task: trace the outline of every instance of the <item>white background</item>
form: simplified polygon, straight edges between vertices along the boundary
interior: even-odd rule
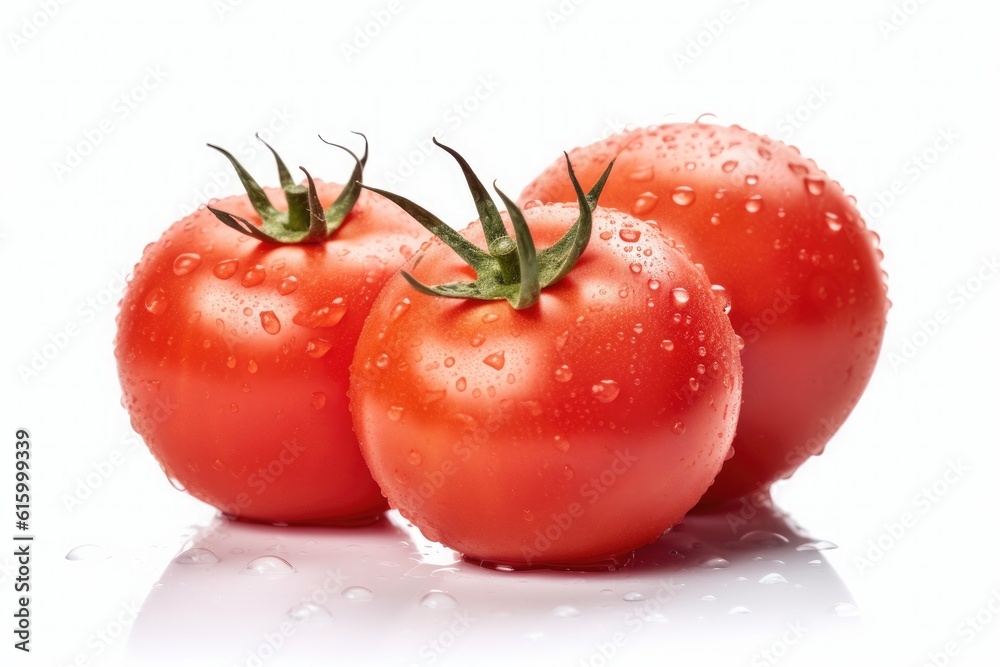
[[[239,191],[223,159],[203,143],[245,149],[268,128],[287,161],[334,181],[345,177],[351,165],[315,137],[351,143],[350,129],[366,132],[373,146],[366,182],[398,191],[462,226],[475,212],[449,157],[426,148],[432,133],[462,151],[484,179],[496,178],[514,194],[560,152],[629,126],[693,120],[704,112],[796,145],[857,197],[869,223],[881,236],[893,305],[879,369],[858,408],[824,453],[776,488],[776,499],[808,532],[840,544],[826,555],[862,612],[862,626],[846,641],[878,665],[993,664],[1000,648],[1000,588],[997,524],[997,251],[997,94],[999,9],[990,2],[719,0],[703,3],[595,0],[477,3],[448,0],[368,0],[350,3],[189,0],[166,2],[10,0],[0,9],[3,143],[0,251],[3,346],[0,470],[0,542],[13,532],[13,441],[16,428],[30,428],[34,447],[33,647],[30,657],[12,650],[13,548],[0,547],[0,663],[22,665],[108,664],[127,650],[125,636],[95,641],[95,632],[134,625],[130,605],[139,604],[195,526],[211,522],[213,510],[172,489],[133,434],[121,406],[111,342],[122,277],[166,226],[211,196]],[[780,622],[721,656],[714,639],[704,640],[704,663],[750,664],[783,633]],[[314,647],[335,664],[362,664],[357,635]],[[814,633],[781,653],[785,665],[835,649],[833,641]],[[552,664],[583,665],[578,648],[592,638],[570,632]],[[91,542],[112,558],[91,564],[65,561],[67,551]],[[475,639],[494,658],[521,645],[491,642],[489,623],[480,624]],[[668,660],[674,643],[647,636],[641,650]],[[273,167],[260,151],[246,166],[271,185]],[[653,664],[624,651],[608,664]],[[373,620],[367,642],[395,629]],[[52,352],[28,374],[34,353]],[[510,660],[534,665],[529,653]]]

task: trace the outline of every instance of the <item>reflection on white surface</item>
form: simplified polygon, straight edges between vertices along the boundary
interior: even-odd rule
[[[812,648],[825,647],[810,663],[831,655],[831,647],[854,642],[830,642],[830,633],[842,633],[851,641],[862,629],[853,599],[822,553],[835,545],[809,537],[778,512],[763,507],[748,519],[725,513],[692,515],[616,572],[493,571],[464,562],[456,552],[429,541],[393,511],[378,525],[360,529],[270,527],[216,519],[183,544],[145,601],[129,641],[127,664],[294,665],[481,665],[504,664],[598,666],[607,665],[694,664],[796,665]]]

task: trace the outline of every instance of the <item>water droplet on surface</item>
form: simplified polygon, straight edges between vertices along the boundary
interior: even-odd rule
[[[803,180],[810,195],[819,196],[825,192],[825,179],[818,177],[805,177]]]
[[[243,287],[252,287],[257,286],[264,282],[266,275],[265,268],[262,264],[257,264],[246,272],[241,278],[240,282]]]
[[[219,559],[217,555],[208,549],[202,548],[190,548],[183,552],[174,559],[174,562],[178,564],[197,565],[209,565],[218,563]]]
[[[619,233],[619,237],[624,241],[628,243],[635,243],[639,241],[641,237],[641,231],[630,228],[622,228]]]
[[[505,354],[502,350],[489,355],[483,359],[483,363],[497,370],[503,369],[505,362]]]
[[[645,601],[646,597],[642,594],[637,592],[629,592],[622,597],[623,601],[632,602],[638,602]]]
[[[658,280],[654,279],[650,279],[648,282],[648,286],[650,290],[654,291],[658,290],[660,286],[660,282]]]
[[[93,544],[84,544],[71,550],[66,554],[65,559],[72,561],[89,561],[104,560],[110,558],[111,554],[107,552],[104,548]]]
[[[615,400],[618,396],[620,392],[620,387],[617,381],[610,380],[603,380],[599,383],[592,386],[592,394],[597,400],[603,403],[609,403]]]
[[[325,622],[331,619],[332,615],[326,607],[312,602],[303,602],[292,607],[288,610],[287,615],[294,620],[299,621]]]
[[[496,321],[500,317],[494,313],[486,313],[482,318],[483,323],[491,323]]]
[[[839,546],[831,542],[824,540],[807,542],[796,547],[796,551],[814,551],[835,549]]]
[[[553,610],[553,616],[561,618],[571,618],[580,616],[580,611],[575,607],[568,605],[560,605]]]
[[[642,272],[643,268],[641,263],[635,262],[630,264],[630,269],[634,274],[638,274]]]
[[[842,222],[837,214],[828,211],[825,214],[826,223],[830,230],[836,232],[841,230],[843,226],[843,222]]]
[[[345,599],[353,601],[371,601],[375,596],[373,592],[367,588],[360,586],[351,586],[341,591],[340,596]]]
[[[819,559],[816,559],[808,561],[808,564],[812,566],[819,566],[821,565],[823,561]]]
[[[391,406],[387,412],[388,418],[392,421],[398,421],[402,416],[404,411],[404,407],[395,406]]]
[[[601,232],[600,231],[599,237],[600,239],[605,241],[610,240],[613,236],[612,232],[606,230]]]
[[[444,361],[444,365],[448,368],[452,367],[455,363],[455,361],[454,357],[447,357]]]
[[[774,532],[763,530],[753,530],[746,533],[739,538],[739,542],[744,545],[761,546],[779,546],[790,542],[785,536]]]
[[[151,290],[145,297],[145,306],[148,311],[155,315],[161,314],[166,310],[168,303],[166,299],[166,292],[161,288],[158,287]]]
[[[409,310],[411,302],[410,302],[409,298],[404,298],[394,306],[390,314],[390,319],[395,320],[404,315]]]
[[[752,213],[756,213],[760,211],[762,207],[763,201],[761,195],[753,195],[748,197],[745,203],[745,208],[748,212]]]
[[[563,382],[567,382],[571,380],[573,375],[572,370],[566,365],[562,365],[554,371],[554,377],[556,381]]]
[[[684,287],[676,287],[671,290],[671,296],[675,304],[679,306],[682,306],[690,300],[690,294]]]
[[[280,332],[281,324],[279,319],[273,311],[262,311],[259,316],[261,325],[265,332],[271,335],[275,335]]]
[[[730,609],[727,613],[730,615],[749,615],[751,612],[747,607],[743,606],[735,606]]]
[[[332,343],[326,340],[318,338],[308,340],[305,349],[307,356],[314,358],[322,358],[332,347]]]
[[[695,192],[689,186],[677,186],[674,190],[671,196],[674,203],[680,206],[687,206],[695,201]]]
[[[713,557],[702,560],[698,564],[702,567],[710,569],[721,569],[730,567],[731,563],[727,559],[720,557]]]
[[[722,308],[723,314],[728,314],[731,310],[731,298],[726,288],[720,285],[712,285],[711,290]]]
[[[740,352],[741,351],[745,348],[745,340],[741,336],[737,334],[735,337],[736,338],[737,348]]]
[[[657,205],[659,198],[658,196],[651,192],[647,192],[640,195],[632,205],[632,213],[636,215],[643,215],[653,210]]]
[[[201,262],[201,256],[195,253],[184,253],[177,256],[173,264],[173,274],[180,276],[186,275],[197,269]]]
[[[672,432],[677,435],[681,435],[685,433],[686,429],[685,424],[681,421],[677,421],[672,428]]]
[[[661,342],[660,346],[663,350],[668,351],[672,351],[675,347],[673,341],[666,339]]]
[[[292,293],[297,289],[298,283],[298,279],[294,276],[287,276],[280,281],[277,287],[278,293],[282,295],[288,295]]]
[[[759,580],[759,583],[764,584],[787,584],[788,582],[785,577],[778,573],[773,572],[766,575]]]
[[[338,297],[328,304],[311,311],[301,311],[295,314],[292,319],[294,324],[308,328],[319,328],[332,327],[339,323],[346,313],[347,306],[342,297]]]
[[[247,368],[248,372],[252,374],[256,373],[259,369],[257,362],[253,359],[248,360]]]
[[[708,594],[710,595],[705,595],[700,598],[703,602],[704,601],[712,602],[717,600],[716,596],[712,595]]]
[[[450,609],[458,606],[458,602],[452,595],[440,590],[432,590],[420,598],[419,605],[422,607],[432,609]]]
[[[390,363],[390,359],[388,355],[382,352],[376,359],[375,363],[378,368],[383,369],[387,367]]]
[[[554,437],[554,446],[558,451],[563,452],[567,452],[570,448],[570,444],[567,439],[558,435]]]
[[[268,555],[255,558],[248,563],[242,571],[245,574],[255,576],[280,575],[286,575],[295,573],[294,567],[286,560],[277,556]]]
[[[477,333],[470,341],[470,345],[473,347],[479,347],[486,341],[485,336]]]
[[[856,617],[861,615],[860,610],[852,604],[848,603],[840,603],[835,605],[830,609],[830,613],[839,617]]]
[[[730,160],[722,163],[722,170],[726,173],[730,173],[738,166],[738,162],[734,160]]]
[[[745,180],[746,184],[751,186],[756,185],[758,181],[758,177],[755,175],[746,175]]]
[[[689,379],[689,385],[692,391],[698,392],[699,387],[699,382],[694,376]]]
[[[225,280],[233,276],[237,270],[238,266],[238,259],[228,259],[218,262],[213,268],[213,275],[220,279]]]

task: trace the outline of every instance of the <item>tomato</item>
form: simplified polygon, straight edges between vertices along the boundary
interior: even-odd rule
[[[713,290],[704,273],[654,225],[602,207],[591,212],[580,191],[576,204],[539,205],[520,212],[505,198],[509,213],[499,214],[478,181],[467,171],[485,229],[470,228],[428,245],[383,289],[359,338],[351,373],[351,407],[364,456],[391,503],[427,536],[460,551],[472,562],[517,567],[609,567],[638,546],[654,541],[694,505],[715,476],[729,449],[740,404],[741,374],[736,336],[724,312],[726,297]],[[483,260],[475,270],[447,246],[508,248],[513,225],[519,254],[536,241],[542,283],[536,299],[521,299],[520,285],[530,282],[522,263],[521,276],[507,281]],[[586,247],[561,279],[547,283],[549,261],[567,238]],[[444,224],[402,198],[396,199],[432,230]],[[424,285],[442,283],[440,294],[470,298],[442,298]]]
[[[230,155],[250,194],[222,199],[212,206],[178,221],[144,251],[121,301],[115,350],[125,405],[135,428],[175,485],[231,515],[254,521],[290,523],[316,522],[357,523],[373,521],[386,505],[361,456],[353,431],[346,397],[349,365],[363,322],[382,285],[422,242],[421,229],[389,202],[354,185],[342,200],[342,186],[312,180],[317,201],[310,205],[309,187],[294,185],[279,158],[283,189],[261,189]],[[291,227],[265,224],[253,204],[267,213],[268,200]],[[263,235],[267,230],[286,242],[280,242]],[[221,224],[216,215],[243,232]]]
[[[810,456],[819,454],[858,401],[873,372],[883,336],[888,305],[877,235],[867,230],[851,198],[812,161],[802,158],[797,149],[739,128],[694,123],[666,125],[619,134],[570,154],[583,180],[600,173],[607,160],[617,158],[617,165],[606,186],[603,203],[660,223],[665,231],[682,242],[695,260],[702,263],[713,282],[726,286],[732,297],[731,321],[746,345],[742,357],[746,389],[732,457],[706,495],[702,505],[720,504],[751,492],[767,491],[773,481],[788,476]],[[574,200],[573,188],[557,161],[525,189],[519,201],[565,202]]]

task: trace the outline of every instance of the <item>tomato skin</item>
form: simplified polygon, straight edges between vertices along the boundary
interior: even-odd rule
[[[713,282],[726,286],[733,298],[731,321],[746,344],[742,357],[746,389],[732,457],[702,501],[702,506],[718,505],[753,491],[767,490],[774,480],[791,475],[808,457],[818,454],[853,409],[872,375],[882,342],[888,306],[876,235],[868,231],[851,198],[810,160],[803,159],[797,149],[740,128],[697,124],[672,124],[628,132],[569,153],[580,180],[594,179],[612,157],[618,160],[602,196],[602,204],[656,220],[703,265]],[[520,201],[574,201],[575,195],[558,160],[522,192]]]
[[[564,566],[606,561],[654,540],[694,505],[717,472],[729,448],[739,405],[741,375],[736,337],[706,277],[653,226],[614,211],[597,208],[590,245],[566,278],[542,290],[538,305],[517,311],[506,302],[448,299],[419,294],[399,276],[391,279],[377,300],[359,340],[352,368],[351,408],[366,460],[391,503],[428,536],[462,552],[469,560],[525,566]],[[426,285],[474,278],[474,273],[444,245],[436,242],[405,268]],[[524,212],[539,249],[553,244],[578,217],[577,205],[527,208]],[[671,301],[674,287],[687,289],[687,302],[678,307],[654,307]],[[471,227],[462,233],[482,247],[482,231]]]
[[[325,243],[294,245],[260,242],[224,226],[208,210],[200,210],[172,225],[156,243],[148,245],[136,266],[121,303],[115,347],[123,396],[134,427],[169,476],[194,496],[231,515],[254,521],[291,523],[328,522],[346,524],[373,521],[386,505],[359,452],[347,405],[348,370],[357,335],[381,286],[425,238],[411,219],[381,197],[365,191],[339,230]],[[215,207],[261,224],[245,195],[221,199]],[[327,207],[341,191],[340,185],[316,182],[321,202]],[[286,204],[280,189],[265,189],[275,207],[284,210]],[[314,313],[326,305],[331,311]]]

